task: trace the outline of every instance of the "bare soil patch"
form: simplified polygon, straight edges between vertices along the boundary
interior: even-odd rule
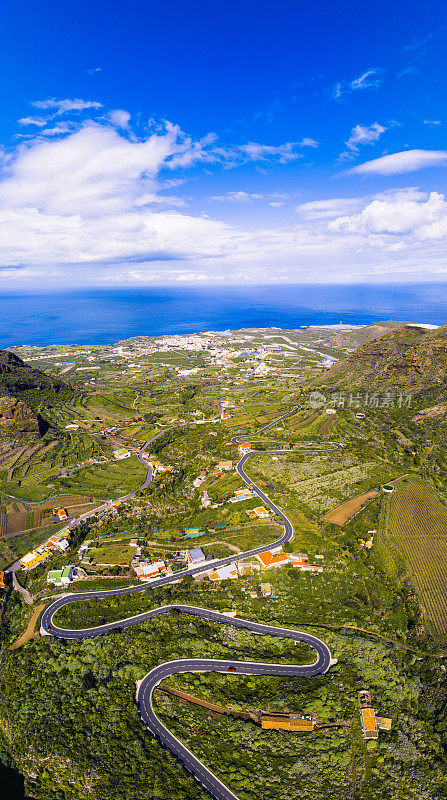
[[[350,499],[328,512],[323,516],[323,520],[341,526],[347,523],[355,514],[359,512],[366,503],[378,495],[378,490],[372,490],[368,492]]]
[[[41,613],[47,604],[48,603],[40,603],[34,610],[29,620],[26,628],[22,635],[10,646],[10,650],[14,650],[17,649],[27,642],[34,638],[38,635],[35,631],[35,627],[39,617]]]

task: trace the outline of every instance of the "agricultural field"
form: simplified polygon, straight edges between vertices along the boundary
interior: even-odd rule
[[[131,561],[135,554],[135,549],[124,543],[116,544],[92,549],[88,551],[88,556],[93,559],[94,564],[107,565],[114,565],[129,566]]]
[[[324,515],[323,519],[333,524],[341,526],[350,520],[353,516],[359,512],[366,503],[378,495],[378,490],[373,490],[353,498],[343,503]]]
[[[430,633],[439,640],[447,641],[447,508],[440,500],[430,485],[415,478],[403,480],[396,485],[394,491],[386,500],[380,533],[386,545],[399,557],[403,557],[421,604],[424,621]]]
[[[293,451],[277,457],[265,455],[253,457],[248,467],[249,474],[256,480],[260,477],[275,486],[277,490],[287,495],[294,505],[298,505],[313,518],[319,517],[360,493],[370,492],[396,475],[393,469],[388,466],[372,461],[360,462],[354,455],[344,451],[335,451],[328,453],[314,454],[299,453],[299,442]]]

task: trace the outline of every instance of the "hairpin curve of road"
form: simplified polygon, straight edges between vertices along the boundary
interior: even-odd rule
[[[162,614],[173,613],[187,613],[210,621],[247,629],[257,634],[275,636],[305,643],[315,650],[317,656],[315,662],[309,665],[279,664],[211,659],[181,659],[163,663],[149,671],[142,680],[137,682],[136,699],[140,719],[157,741],[179,760],[203,788],[207,790],[216,800],[238,800],[237,796],[232,792],[195,756],[167,729],[156,715],[152,703],[153,690],[162,680],[171,675],[188,672],[216,672],[249,675],[266,675],[310,678],[326,673],[332,662],[329,647],[319,638],[300,631],[250,621],[203,608],[179,604],[162,606],[125,619],[92,628],[67,630],[59,627],[53,623],[53,617],[61,607],[70,603],[140,592],[167,585],[187,575],[193,575],[204,571],[204,564],[187,570],[157,579],[148,584],[142,584],[121,589],[79,593],[57,599],[44,610],[41,620],[40,634],[69,640],[95,637],[113,630],[121,630]],[[293,538],[293,525],[285,514],[245,473],[244,466],[248,458],[255,453],[288,454],[289,450],[278,448],[264,451],[251,450],[240,458],[236,466],[236,470],[244,482],[252,487],[271,510],[280,517],[284,526],[284,535],[274,542],[212,562],[214,569],[257,554],[269,548],[281,545]],[[166,431],[161,431],[145,443],[138,453],[139,460],[147,467],[146,478],[136,491],[120,499],[128,499],[147,486],[152,477],[152,469],[145,459],[145,452],[149,444]],[[315,442],[307,444],[301,452],[328,452],[343,447],[340,443]],[[296,412],[301,407],[298,403],[292,410],[285,413],[249,437],[257,436]],[[105,504],[74,521],[78,522],[109,506]],[[235,445],[245,436],[237,435],[231,440]]]

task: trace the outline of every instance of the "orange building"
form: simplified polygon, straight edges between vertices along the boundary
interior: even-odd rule
[[[243,442],[238,446],[238,450],[241,455],[243,455],[251,451],[251,446],[249,442]]]
[[[361,716],[361,721],[364,739],[378,739],[378,733],[377,722],[374,709],[370,708],[363,708],[360,710]]]
[[[306,719],[298,715],[293,714],[275,715],[266,715],[262,714],[261,721],[261,727],[265,729],[287,730],[301,732],[309,732],[314,730],[314,721],[311,719]]]
[[[282,566],[288,564],[289,562],[288,556],[281,552],[276,552],[268,550],[257,554],[257,557],[261,564],[263,568],[268,568]]]

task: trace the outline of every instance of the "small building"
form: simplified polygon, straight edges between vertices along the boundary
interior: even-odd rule
[[[202,471],[198,477],[193,481],[192,486],[194,488],[199,488],[203,483],[206,479],[207,475],[206,476],[206,472]]]
[[[378,727],[382,730],[391,730],[392,726],[392,722],[391,718],[381,717],[377,717],[377,719]]]
[[[294,552],[289,554],[289,558],[292,566],[297,567],[301,567],[309,565],[309,560],[307,554],[297,553]]]
[[[187,561],[188,565],[192,566],[206,560],[206,556],[201,548],[194,548],[187,551]]]
[[[236,567],[233,563],[216,569],[209,572],[208,576],[211,581],[225,580],[230,579],[238,579],[238,572]]]
[[[378,733],[377,722],[374,709],[370,708],[360,708],[361,717],[361,721],[363,733],[364,740],[374,739],[378,739]]]
[[[358,691],[358,699],[360,710],[360,715],[363,734],[363,738],[366,740],[378,738],[378,729],[375,711],[371,706],[371,696],[369,690],[363,689]]]
[[[125,448],[120,448],[113,450],[113,455],[115,459],[116,460],[120,460],[125,459],[131,456],[131,452]]]
[[[70,546],[68,541],[66,540],[68,539],[60,539],[56,541],[56,545],[55,546],[63,552],[65,552],[69,547]]]
[[[23,556],[20,560],[20,565],[25,569],[29,569],[35,566],[42,561],[46,559],[49,553],[48,552],[40,553],[36,550],[28,553]]]
[[[206,508],[211,506],[211,500],[209,496],[207,491],[204,491],[201,498],[201,507]]]
[[[65,508],[56,508],[54,509],[53,510],[53,514],[58,517],[60,521],[65,521],[68,517],[67,513]]]
[[[217,466],[220,471],[227,471],[231,470],[233,466],[232,461],[228,460],[221,460],[223,461],[219,461]]]
[[[314,730],[314,721],[298,714],[265,714],[263,713],[261,717],[261,727],[265,729],[269,729],[286,730],[300,732],[309,732]]]
[[[63,429],[68,431],[71,430],[75,430],[79,429],[79,426],[80,425],[72,423],[74,424],[67,424]]]
[[[269,517],[269,513],[268,511],[265,507],[262,506],[252,509],[252,512],[256,518],[263,519],[268,519]]]
[[[251,446],[249,442],[244,442],[239,445],[238,446],[238,450],[241,455],[245,455],[251,451]]]
[[[74,566],[67,566],[62,569],[61,578],[61,582],[63,586],[67,586],[72,582],[73,578],[74,570]]]
[[[164,560],[159,560],[150,564],[148,563],[141,564],[135,567],[134,570],[138,578],[142,581],[146,580],[151,579],[158,576],[160,572],[164,570],[166,566]]]
[[[238,574],[241,576],[248,575],[252,575],[256,571],[260,571],[260,565],[258,561],[252,560],[248,560],[244,561],[237,561]]]
[[[263,597],[268,597],[272,596],[272,585],[269,583],[261,583],[260,585],[261,593]]]
[[[150,464],[153,468],[154,472],[172,472],[175,468],[171,465],[164,465],[158,461],[156,462],[154,461]]]
[[[234,503],[239,502],[246,500],[252,499],[253,493],[249,488],[243,488],[235,491],[234,497],[230,498],[230,502]]]
[[[284,566],[290,562],[288,556],[280,551],[280,548],[276,548],[273,550],[268,550],[257,554],[257,558],[263,568],[268,569],[274,567]]]
[[[61,580],[62,570],[63,569],[58,569],[60,570],[50,570],[47,575],[47,583],[48,585],[52,584],[56,586],[62,586]]]
[[[45,548],[50,551],[54,549],[58,540],[55,536],[54,536],[45,542]]]
[[[69,586],[73,579],[74,571],[74,566],[67,566],[63,568],[58,570],[49,570],[47,577],[47,584],[52,584],[58,587],[65,587]]]

